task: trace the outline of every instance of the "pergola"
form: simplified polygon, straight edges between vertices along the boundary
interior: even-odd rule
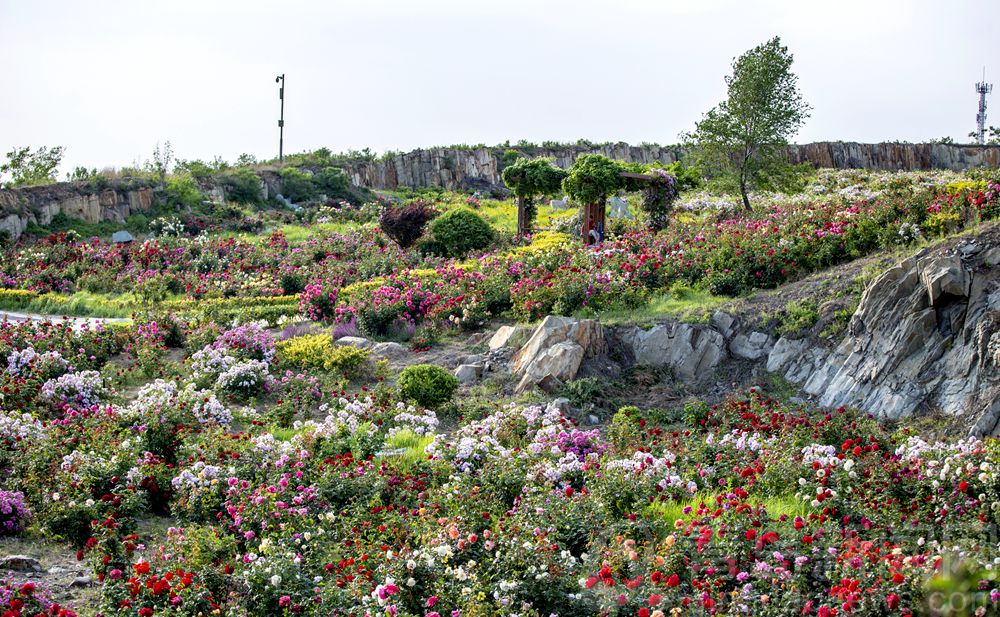
[[[607,197],[597,203],[584,204],[582,214],[582,237],[585,246],[603,243],[605,232],[606,210]],[[648,182],[656,180],[658,176],[628,172],[620,172],[620,177],[632,180]]]

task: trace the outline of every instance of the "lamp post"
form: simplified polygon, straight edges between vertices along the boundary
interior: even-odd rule
[[[282,74],[276,77],[275,83],[280,83],[279,91],[280,107],[280,115],[278,124],[279,128],[279,162],[283,162],[283,130],[284,122],[283,117],[284,103],[285,75]]]

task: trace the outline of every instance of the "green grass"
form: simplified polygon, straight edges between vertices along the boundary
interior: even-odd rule
[[[695,290],[690,290],[681,294],[665,293],[654,297],[644,306],[633,309],[612,309],[600,311],[586,310],[578,312],[577,317],[597,318],[605,325],[636,324],[648,324],[660,319],[670,318],[688,322],[705,322],[716,309],[732,299],[724,296],[715,296],[707,292]]]
[[[380,461],[391,459],[399,466],[403,468],[411,468],[428,458],[425,449],[433,440],[433,436],[426,436],[422,437],[407,429],[399,431],[395,436],[386,440],[385,449],[389,451],[404,450],[398,454],[389,454],[378,457]]]
[[[655,516],[671,523],[681,519],[689,519],[691,515],[684,514],[684,509],[690,506],[694,512],[703,502],[711,508],[715,507],[715,495],[699,493],[689,499],[682,501],[657,501],[645,507],[645,513],[650,516]],[[763,505],[770,517],[777,519],[783,514],[790,517],[801,516],[805,517],[808,513],[807,502],[801,500],[797,500],[792,496],[769,497],[762,500],[756,499],[752,495],[746,502],[752,505]]]
[[[70,295],[50,293],[40,295],[27,302],[12,300],[0,296],[0,310],[58,316],[102,317],[123,318],[131,316],[136,305],[129,295],[124,294],[120,295],[97,294],[84,291],[79,291]]]

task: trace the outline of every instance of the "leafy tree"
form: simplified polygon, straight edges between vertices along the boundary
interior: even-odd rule
[[[71,172],[67,173],[67,181],[72,182],[82,182],[94,180],[99,174],[98,170],[95,168],[89,169],[82,166],[78,166]]]
[[[519,236],[530,233],[537,212],[537,208],[534,201],[537,197],[558,192],[568,172],[555,166],[550,159],[540,158],[533,159],[523,158],[517,158],[512,164],[504,168],[502,172],[502,178],[504,182],[514,193],[517,198],[518,208],[518,221],[517,232]]]
[[[255,156],[247,153],[243,153],[238,156],[234,165],[236,167],[248,167],[256,165],[258,162]]]
[[[163,185],[167,175],[170,171],[175,159],[174,158],[171,143],[167,140],[162,147],[157,143],[154,148],[152,159],[145,163],[145,169],[156,176],[160,184]]]
[[[0,175],[9,174],[11,179],[4,186],[11,187],[54,183],[56,179],[56,170],[60,163],[65,149],[60,146],[50,148],[43,146],[32,152],[30,147],[15,148],[6,154],[7,161],[0,165]]]
[[[685,135],[699,162],[710,171],[734,175],[745,207],[751,208],[748,193],[751,188],[765,187],[780,182],[789,165],[786,153],[789,138],[795,135],[809,114],[810,106],[803,101],[797,85],[797,76],[790,72],[793,58],[777,36],[769,41],[750,50],[734,60],[732,75],[726,77],[728,98],[707,112],[691,134]]]

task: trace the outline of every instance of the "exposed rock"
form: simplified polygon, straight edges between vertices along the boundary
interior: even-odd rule
[[[502,186],[501,161],[505,147],[484,148],[437,148],[416,150],[373,161],[351,161],[346,164],[345,171],[355,185],[378,189],[395,189],[403,186],[414,187],[442,186],[453,191],[471,187],[493,192]],[[810,163],[817,167],[878,169],[882,170],[961,169],[982,166],[994,168],[1000,166],[1000,146],[964,146],[948,144],[906,144],[884,143],[868,144],[845,142],[819,142],[788,146],[789,160],[794,163]],[[557,166],[567,169],[581,153],[597,153],[616,160],[648,164],[654,163],[669,164],[679,159],[684,154],[680,147],[651,145],[634,146],[624,143],[595,145],[570,145],[555,147],[518,147],[526,155],[552,158]]]
[[[550,405],[554,407],[564,414],[568,414],[571,410],[572,407],[569,399],[564,397],[560,397],[553,400]]]
[[[516,391],[520,393],[528,389],[533,385],[541,385],[546,378],[553,378],[563,383],[575,378],[586,352],[582,346],[572,341],[567,340],[542,349],[536,355],[532,356],[530,361],[525,363],[522,370],[515,372],[522,375],[522,379],[518,386]]]
[[[25,555],[9,555],[4,557],[0,558],[0,570],[22,571],[24,572],[33,571],[37,572],[42,570],[40,562],[35,558]]]
[[[953,251],[946,246],[932,251],[923,250],[877,277],[864,293],[844,339],[830,351],[807,340],[779,339],[768,356],[767,370],[781,373],[828,407],[853,406],[884,419],[898,419],[925,407],[961,417],[974,435],[996,433],[1000,419],[1000,371],[990,350],[1000,324],[1000,267],[992,263],[995,247],[967,242]]]
[[[395,342],[383,342],[375,344],[371,347],[371,353],[376,356],[391,358],[399,357],[406,354],[407,352],[406,348],[400,344]]]
[[[732,340],[729,346],[729,350],[734,357],[747,360],[758,360],[767,357],[774,345],[774,341],[768,334],[754,331],[748,335],[741,333],[736,335]]]
[[[73,588],[78,587],[89,587],[92,583],[92,578],[89,576],[83,575],[75,577],[70,583],[69,587]]]
[[[0,229],[8,231],[15,240],[23,233],[29,224],[47,225],[59,214],[93,223],[108,221],[123,223],[130,215],[148,211],[153,203],[154,193],[151,187],[133,187],[109,188],[96,193],[86,186],[69,183],[59,183],[45,186],[0,190]]]
[[[455,369],[454,374],[460,383],[466,385],[474,383],[479,380],[483,372],[483,365],[479,364],[462,364]]]
[[[544,378],[551,377],[560,382],[565,382],[575,377],[585,357],[594,357],[607,352],[607,343],[603,327],[596,320],[579,320],[567,317],[547,316],[535,330],[527,342],[513,357],[512,372],[515,377],[520,379],[515,392],[521,393],[535,385],[541,385]]]
[[[373,347],[373,343],[369,340],[362,337],[350,336],[346,336],[340,338],[335,341],[335,344],[341,346],[352,346],[361,349],[368,349]]]
[[[710,324],[717,330],[727,339],[731,338],[735,330],[736,323],[734,317],[727,313],[722,311],[715,311],[711,317]]]
[[[528,329],[522,326],[501,326],[493,335],[489,340],[488,345],[490,350],[493,351],[508,346],[517,347],[523,344],[527,338],[528,333]]]
[[[623,345],[631,354],[637,364],[670,367],[680,379],[691,381],[713,370],[726,355],[724,337],[714,329],[702,326],[675,322],[656,326],[648,330],[633,328],[622,333],[621,337]]]

